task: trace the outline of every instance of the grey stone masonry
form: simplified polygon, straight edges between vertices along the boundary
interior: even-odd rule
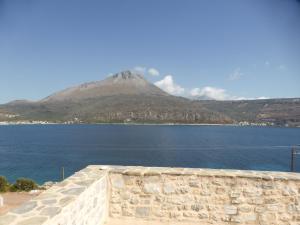
[[[168,168],[142,167],[126,167],[116,166],[110,168],[109,177],[111,185],[111,189],[109,209],[110,217],[127,219],[138,218],[149,221],[184,222],[189,222],[192,224],[213,224],[217,225],[228,224],[278,225],[300,225],[300,174],[294,173],[279,172],[257,171],[224,170],[210,169]]]
[[[203,169],[126,166],[110,166],[92,165],[76,173],[72,176],[48,189],[35,198],[12,210],[5,215],[0,217],[0,225],[99,225],[104,224],[108,217],[123,219],[133,219],[150,221],[187,222],[194,224],[211,224],[215,225],[232,224],[267,225],[300,225],[300,174],[281,172]]]
[[[32,200],[9,212],[5,215],[0,217],[0,225],[65,225],[94,224],[101,225],[106,220],[108,213],[108,191],[107,170],[101,170],[97,167],[89,166],[63,181],[45,191]]]

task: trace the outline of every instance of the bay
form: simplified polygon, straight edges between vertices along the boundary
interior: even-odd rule
[[[60,169],[64,166],[66,177],[90,164],[129,165],[209,168],[255,170],[284,171],[290,171],[291,146],[300,144],[300,128],[260,127],[212,126],[170,125],[11,125],[9,126],[0,126],[0,175],[6,176],[11,182],[20,177],[32,178],[40,184],[49,180],[56,181],[60,180]],[[296,170],[300,172],[300,157],[296,158]]]

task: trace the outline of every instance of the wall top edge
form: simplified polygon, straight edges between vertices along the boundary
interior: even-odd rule
[[[110,173],[114,173],[132,176],[147,176],[164,175],[185,176],[189,176],[193,175],[197,176],[201,176],[222,177],[250,178],[256,179],[271,180],[295,180],[300,181],[300,173],[270,171],[239,170],[225,169],[191,168],[169,167],[154,167],[132,166],[108,165],[91,165],[86,168],[90,168],[108,171]]]

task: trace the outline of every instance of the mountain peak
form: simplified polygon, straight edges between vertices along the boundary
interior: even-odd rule
[[[134,71],[129,70],[125,70],[127,71],[124,71],[117,73],[112,76],[115,79],[122,79],[126,80],[131,79],[143,79],[144,81],[144,77],[139,73]]]
[[[138,88],[142,88],[149,85],[153,85],[147,81],[143,76],[143,75],[137,72],[129,70],[125,70],[127,71],[122,71],[115,74],[108,78],[103,81],[107,85],[112,84],[110,85],[114,85],[119,84],[125,86],[123,85],[133,86]]]
[[[140,73],[133,71],[127,70],[115,74],[101,81],[96,81],[83,84],[73,87],[64,90],[53,94],[42,100],[43,102],[48,101],[64,101],[66,100],[77,101],[85,99],[89,99],[100,98],[105,96],[134,95],[146,95],[167,96],[168,94],[151,83],[146,80]]]

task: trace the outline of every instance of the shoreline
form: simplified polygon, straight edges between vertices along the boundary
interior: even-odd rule
[[[255,123],[247,125],[233,124],[220,124],[200,123],[201,124],[195,123],[145,123],[117,123],[119,122],[111,123],[64,123],[46,122],[42,122],[40,123],[36,122],[30,123],[32,122],[0,122],[0,126],[12,126],[33,125],[116,125],[137,126],[219,126],[240,127],[264,127],[285,128],[300,128],[300,126],[287,126],[267,125],[255,124]]]

